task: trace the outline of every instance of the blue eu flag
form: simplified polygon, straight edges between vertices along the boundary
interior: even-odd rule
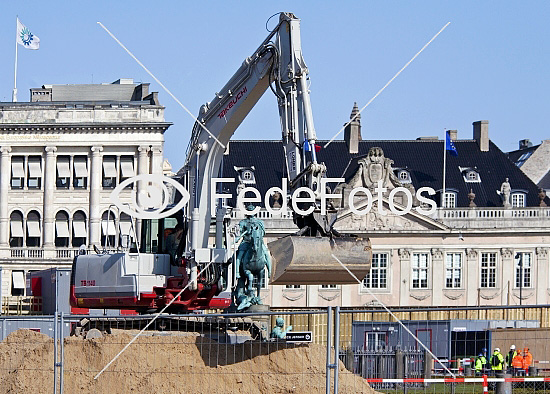
[[[452,140],[451,139],[448,131],[446,131],[446,151],[449,151],[452,156],[458,156],[458,153],[456,148]]]

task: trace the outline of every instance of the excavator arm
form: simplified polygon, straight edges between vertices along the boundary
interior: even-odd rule
[[[299,19],[290,13],[281,13],[279,22],[253,54],[245,60],[237,71],[222,89],[217,93],[212,101],[202,106],[193,130],[187,151],[183,174],[183,182],[191,196],[184,215],[190,224],[187,238],[185,256],[190,263],[190,278],[195,288],[197,279],[197,264],[215,259],[228,259],[223,244],[223,209],[216,211],[216,248],[208,248],[208,243],[215,190],[212,186],[212,180],[218,177],[222,158],[227,145],[234,132],[268,88],[274,92],[277,98],[290,193],[301,187],[306,187],[314,192],[315,200],[312,204],[316,211],[305,217],[298,215],[295,221],[302,229],[300,233],[306,235],[324,235],[324,239],[316,239],[306,236],[283,239],[269,245],[274,262],[273,274],[271,283],[352,283],[351,277],[347,274],[340,277],[331,276],[330,271],[345,272],[330,254],[339,253],[342,261],[353,266],[357,275],[364,276],[370,268],[370,241],[355,238],[334,240],[328,226],[319,226],[320,232],[313,229],[319,222],[318,203],[321,192],[321,180],[326,174],[325,164],[317,162],[315,146],[316,138],[308,87],[308,70],[302,55]],[[304,251],[310,251],[308,256],[303,255]],[[293,264],[296,274],[291,274]],[[317,265],[321,270],[316,271]]]

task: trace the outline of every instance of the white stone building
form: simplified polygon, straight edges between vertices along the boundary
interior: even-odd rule
[[[487,121],[474,122],[473,139],[457,139],[456,131],[451,132],[459,156],[448,155],[445,199],[441,199],[444,142],[436,137],[425,137],[410,141],[366,141],[361,139],[360,122],[356,121],[347,128],[345,140],[333,142],[329,147],[318,152],[317,158],[327,165],[329,177],[346,179],[337,189],[346,198],[351,188],[359,186],[372,189],[380,179],[388,190],[380,202],[373,193],[373,207],[367,215],[357,215],[351,212],[346,203],[342,204],[335,228],[342,232],[370,238],[373,250],[372,272],[359,285],[287,286],[267,286],[264,292],[264,302],[274,307],[323,307],[328,305],[348,307],[377,306],[378,300],[392,307],[469,306],[484,305],[550,305],[550,275],[548,250],[550,245],[550,201],[538,188],[489,138]],[[235,177],[235,184],[224,184],[224,189],[235,196],[242,178],[239,169],[246,168],[254,173],[248,177],[263,195],[271,186],[279,186],[284,173],[284,157],[281,143],[277,141],[231,141],[229,153],[224,159],[223,177]],[[435,189],[436,212],[428,217],[414,211],[400,216],[391,213],[388,206],[389,192],[398,185],[413,191],[425,186]],[[258,216],[265,221],[267,241],[297,232],[290,213],[274,216],[262,208]],[[233,226],[245,216],[235,208],[231,213]],[[367,202],[356,197],[356,208],[361,209]],[[383,205],[386,215],[378,215],[378,204]]]
[[[136,84],[130,79],[122,79],[110,84],[78,85],[45,85],[41,88],[31,89],[31,102],[0,103],[0,241],[1,291],[2,297],[24,295],[26,272],[57,266],[70,266],[73,256],[81,245],[117,245],[122,235],[130,233],[130,217],[116,212],[108,213],[110,205],[109,195],[120,182],[136,174],[162,173],[164,133],[171,124],[164,121],[164,107],[159,104],[157,93],[148,93],[149,84]],[[121,200],[129,202],[139,185],[132,185],[121,192]]]

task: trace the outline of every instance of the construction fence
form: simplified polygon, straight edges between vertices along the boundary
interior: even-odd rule
[[[517,319],[486,319],[493,314],[487,310],[472,311],[456,309],[398,311],[404,319],[399,321],[376,309],[350,310],[329,307],[324,309],[301,311],[259,311],[254,313],[166,315],[136,315],[98,316],[57,314],[53,316],[0,316],[0,392],[71,393],[75,392],[242,393],[286,392],[295,393],[330,392],[353,393],[378,391],[387,392],[480,392],[484,391],[513,392],[550,391],[550,331],[524,307],[519,312],[511,308],[506,315]],[[490,362],[496,347],[505,357],[513,344],[520,353],[528,352],[531,356],[521,368],[512,368],[511,362],[503,362],[502,371],[495,371]],[[282,330],[292,329],[286,339],[270,338],[278,319],[283,319]],[[476,361],[480,354],[486,358],[486,364],[476,371]],[[441,319],[426,319],[438,312]]]

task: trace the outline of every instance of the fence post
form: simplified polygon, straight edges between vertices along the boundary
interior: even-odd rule
[[[60,314],[60,328],[61,326],[60,333],[60,351],[61,355],[60,360],[60,394],[63,394],[64,390],[64,318],[64,314],[62,311]]]
[[[430,379],[432,374],[432,367],[433,361],[432,356],[428,351],[424,351],[424,378],[426,379]]]
[[[335,352],[334,363],[334,370],[335,368],[334,377],[334,394],[338,394],[338,389],[339,367],[339,354],[340,320],[340,307],[336,305],[335,310],[335,315],[334,343]]]
[[[326,341],[327,339],[326,356],[326,394],[330,394],[330,387],[331,375],[330,371],[331,367],[331,337],[332,315],[332,307],[328,305],[327,310],[327,336]]]
[[[53,364],[54,371],[54,375],[53,373],[54,379],[54,394],[57,394],[57,354],[58,348],[57,350],[58,329],[58,313],[59,312],[55,311],[54,316],[54,325],[53,323],[54,329],[54,366]]]

